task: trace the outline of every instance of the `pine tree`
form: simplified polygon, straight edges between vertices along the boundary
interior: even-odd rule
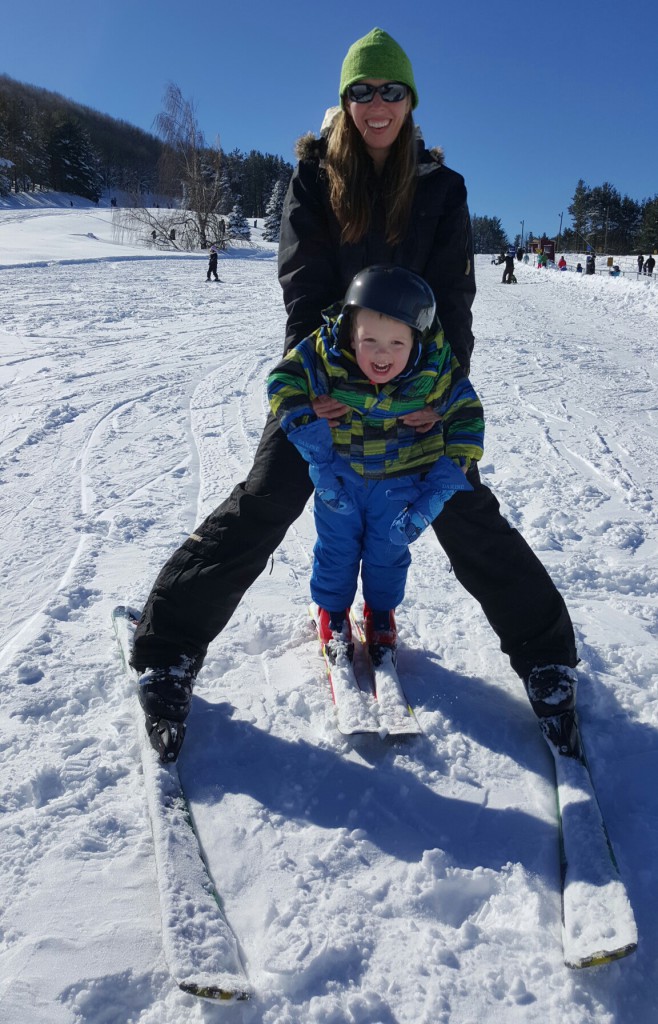
[[[279,242],[280,228],[284,202],[287,190],[287,184],[280,178],[275,185],[267,205],[263,233],[263,239],[267,241]]]
[[[621,201],[621,196],[611,183],[605,182],[604,184],[591,189],[589,199],[589,225],[588,240],[591,240],[595,250],[608,252],[615,248],[614,240],[618,229],[618,214]]]
[[[508,240],[499,218],[473,215],[472,220],[473,243],[475,253],[500,253],[508,247]]]
[[[658,249],[658,195],[653,198],[645,202],[643,206],[642,215],[642,220],[637,243],[636,250],[644,254],[655,253]]]
[[[11,187],[11,172],[13,167],[13,163],[8,157],[3,155],[7,152],[8,145],[7,138],[7,127],[3,109],[0,105],[0,196],[9,194]]]
[[[243,209],[247,210],[255,218],[263,217],[272,190],[279,179],[289,180],[293,170],[292,166],[279,157],[260,153],[254,150],[246,155],[236,148],[225,157],[226,166],[234,193],[242,196]]]
[[[11,177],[10,177],[13,165],[11,161],[4,158],[0,157],[0,196],[7,195],[10,193],[11,189]]]
[[[619,253],[631,253],[636,246],[641,227],[643,210],[641,204],[625,195],[621,201],[618,218],[618,235],[613,239],[615,251]]]
[[[50,174],[52,185],[56,190],[74,194],[96,201],[100,198],[102,184],[98,158],[94,151],[87,131],[75,120],[67,119],[56,124],[52,132],[49,145],[51,168]]]
[[[220,196],[218,204],[218,211],[225,212],[231,210],[234,204],[234,199],[231,185],[231,181],[227,170],[223,169],[220,180]]]
[[[14,105],[5,104],[4,110],[0,108],[0,152],[3,157],[11,162],[11,175],[14,192],[27,191],[35,184],[48,184],[48,162],[44,152],[42,119],[35,110],[18,98]]]
[[[590,213],[590,200],[591,190],[585,183],[583,179],[579,179],[571,204],[568,207],[568,212],[572,219],[574,232],[579,236],[582,242],[587,243],[587,237],[590,227],[589,221]]]
[[[228,216],[227,225],[227,235],[230,240],[241,242],[250,241],[251,235],[248,222],[242,208],[241,197],[237,197],[232,210]]]

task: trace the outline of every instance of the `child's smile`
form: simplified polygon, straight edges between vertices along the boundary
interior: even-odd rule
[[[351,343],[359,367],[370,381],[377,384],[385,384],[400,374],[407,365],[413,345],[413,332],[407,324],[367,309],[359,309],[355,317]]]

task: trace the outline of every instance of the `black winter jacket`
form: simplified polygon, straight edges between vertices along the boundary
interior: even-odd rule
[[[408,228],[401,242],[393,247],[386,242],[384,212],[380,181],[373,172],[372,183],[373,200],[371,225],[365,237],[356,244],[341,244],[339,225],[330,206],[326,174],[322,166],[326,141],[307,136],[298,145],[299,163],[293,174],[286,197],[281,224],[279,255],[279,276],[287,312],[286,351],[311,334],[322,323],[322,311],[342,299],[353,276],[366,266],[383,263],[400,265],[422,276],[432,288],[446,339],[467,374],[473,345],[471,305],[475,294],[471,225],[463,177],[444,166],[441,150],[428,151],[419,139],[418,179]]]

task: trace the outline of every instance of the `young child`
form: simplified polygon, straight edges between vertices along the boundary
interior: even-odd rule
[[[323,325],[289,352],[268,376],[270,406],[287,436],[310,465],[309,473],[315,485],[315,519],[317,531],[310,595],[318,606],[319,640],[331,656],[331,640],[352,641],[349,617],[361,567],[366,638],[375,659],[380,647],[396,648],[395,608],[403,598],[410,557],[407,545],[418,538],[457,491],[473,490],[464,473],[482,456],[484,424],[481,403],[446,341],[435,314],[435,299],[425,280],[400,267],[372,266],[355,275],[342,304],[325,311]],[[316,415],[312,402],[327,394],[350,408],[335,428]],[[427,412],[423,426],[412,426],[403,420],[420,409]]]

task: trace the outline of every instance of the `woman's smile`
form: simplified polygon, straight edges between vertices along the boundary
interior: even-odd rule
[[[377,92],[372,100],[366,103],[348,102],[347,109],[357,129],[363,138],[366,149],[377,167],[383,166],[391,147],[396,140],[411,108],[411,99],[410,95],[397,102],[385,102]],[[366,84],[381,85],[385,83],[385,79],[368,78],[363,80]]]

